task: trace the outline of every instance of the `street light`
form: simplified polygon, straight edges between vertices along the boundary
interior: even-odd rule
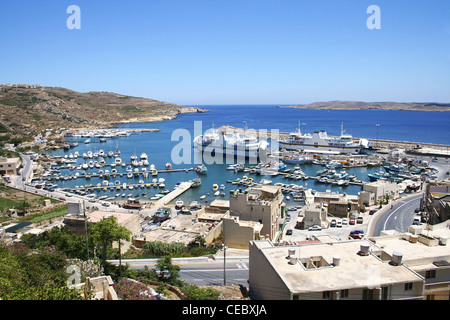
[[[227,245],[226,247],[225,243],[223,243],[222,246],[224,254],[224,286],[226,286],[226,253]]]

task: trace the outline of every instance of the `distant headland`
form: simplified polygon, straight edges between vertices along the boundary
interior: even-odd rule
[[[426,102],[372,102],[350,101],[330,101],[326,102],[316,102],[308,104],[303,104],[288,106],[277,106],[281,108],[315,109],[347,110],[367,110],[371,109],[388,110],[420,111],[450,111],[450,103]]]

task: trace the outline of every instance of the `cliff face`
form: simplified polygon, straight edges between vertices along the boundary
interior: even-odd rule
[[[106,126],[121,122],[145,122],[166,120],[175,118],[179,113],[194,112],[204,112],[208,110],[192,107],[183,107],[175,104],[149,99],[129,96],[107,92],[92,92],[82,93],[63,88],[22,84],[24,85],[0,85],[0,122],[10,133],[25,133],[36,132],[46,128]]]
[[[414,102],[409,103],[401,102],[371,102],[349,101],[329,101],[327,102],[316,102],[308,104],[303,104],[291,106],[286,106],[286,108],[318,109],[352,110],[375,109],[393,110],[420,111],[450,111],[450,103],[422,102],[424,103]]]

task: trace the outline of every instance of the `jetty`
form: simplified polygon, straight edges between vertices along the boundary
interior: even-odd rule
[[[192,180],[187,182],[181,182],[176,189],[167,194],[163,197],[157,201],[156,201],[152,207],[152,209],[158,209],[161,207],[166,205],[191,188],[193,184]]]

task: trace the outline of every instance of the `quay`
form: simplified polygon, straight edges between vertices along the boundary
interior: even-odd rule
[[[449,145],[441,144],[404,141],[400,141],[380,139],[371,139],[371,145],[372,149],[380,153],[388,153],[390,149],[404,149],[406,153],[421,155],[432,156],[450,157],[450,152]],[[289,137],[290,133],[286,132],[275,132],[260,130],[239,128],[231,126],[222,126],[216,130],[220,132],[233,132],[241,134],[248,134],[253,135],[260,139],[271,139],[284,140]],[[353,141],[356,143],[362,138],[353,137]]]

